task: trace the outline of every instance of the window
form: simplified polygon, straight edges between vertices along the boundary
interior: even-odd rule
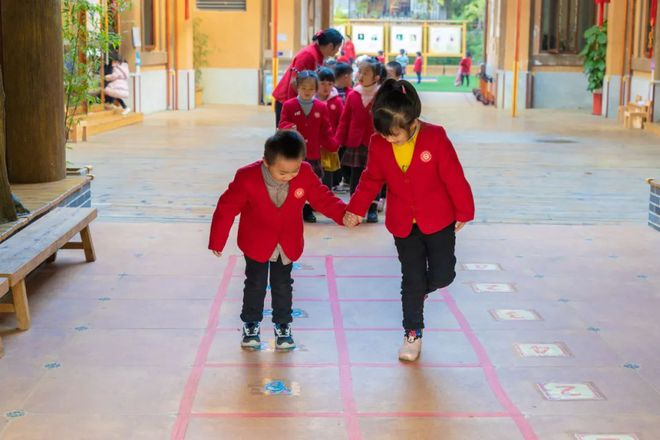
[[[145,49],[150,50],[154,49],[156,45],[155,29],[154,18],[154,0],[142,0],[142,25],[143,45]]]
[[[634,55],[637,58],[652,58],[653,54],[654,38],[653,33],[655,30],[652,23],[653,14],[657,11],[653,11],[654,1],[652,0],[640,0],[636,20],[637,25],[636,28]]]
[[[586,29],[595,24],[595,8],[593,0],[542,0],[541,13],[541,32],[540,51],[552,54],[576,54],[581,51],[585,43],[583,35]]]
[[[246,11],[246,0],[239,0],[235,1],[227,0],[228,1],[220,0],[197,0],[197,8],[201,10],[233,11]]]

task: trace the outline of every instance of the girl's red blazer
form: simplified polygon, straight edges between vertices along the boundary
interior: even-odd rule
[[[320,147],[322,147],[327,151],[334,152],[338,150],[338,145],[335,140],[329,117],[328,109],[325,103],[315,99],[310,114],[306,116],[297,98],[292,98],[283,104],[280,121],[278,128],[283,129],[290,128],[295,125],[296,129],[303,137],[306,143],[306,160],[320,160]]]
[[[347,96],[343,112],[342,113],[336,135],[336,139],[339,144],[351,148],[356,148],[362,145],[368,146],[371,136],[374,132],[373,123],[373,119],[371,113],[371,109],[373,101],[366,107],[362,104],[362,97],[357,91],[352,90]]]
[[[329,116],[330,121],[333,132],[333,134],[336,133],[344,106],[341,96],[337,95],[329,99],[326,103],[328,108]]]
[[[325,186],[321,182],[308,163],[302,162],[299,174],[290,181],[288,196],[281,208],[277,208],[270,198],[261,170],[261,160],[238,170],[233,181],[219,199],[211,224],[209,245],[209,249],[216,251],[223,251],[236,215],[241,214],[238,232],[238,246],[248,257],[259,262],[268,262],[278,242],[287,256],[293,262],[301,256],[304,246],[302,212],[305,202],[309,201],[313,208],[342,225],[346,205]]]
[[[411,164],[406,173],[402,172],[395,158],[392,145],[377,133],[372,137],[368,158],[367,166],[361,177],[358,187],[349,204],[348,211],[363,216],[385,182],[387,186],[386,227],[395,237],[406,238],[411,232],[414,220],[423,233],[430,234],[441,230],[455,221],[466,222],[474,218],[475,210],[472,192],[456,153],[443,128],[432,124],[422,123],[417,139]]]

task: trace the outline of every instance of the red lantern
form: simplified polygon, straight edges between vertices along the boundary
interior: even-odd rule
[[[610,0],[594,0],[595,4],[597,5],[598,11],[598,17],[597,22],[598,26],[602,26],[604,21],[604,4],[610,2]]]

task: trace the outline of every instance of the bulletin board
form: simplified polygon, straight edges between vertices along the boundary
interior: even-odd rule
[[[372,25],[354,24],[352,27],[352,40],[354,44],[357,55],[364,54],[374,54],[384,49],[384,29],[382,25]]]
[[[409,54],[414,54],[417,52],[422,52],[423,30],[423,26],[396,25],[392,25],[390,29],[390,47],[391,53],[399,53],[400,49],[404,49]]]
[[[463,34],[463,26],[447,25],[445,26],[429,26],[429,49],[428,51],[430,55],[457,56],[462,56],[463,44],[462,40]]]

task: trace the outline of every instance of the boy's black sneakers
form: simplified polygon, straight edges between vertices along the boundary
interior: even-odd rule
[[[255,321],[253,322],[246,322],[243,324],[242,335],[241,347],[246,348],[256,349],[260,347],[261,343],[260,338],[260,322]]]
[[[295,349],[296,345],[292,337],[291,330],[291,324],[289,323],[287,324],[275,324],[274,329],[274,333],[276,337],[276,350],[288,350]]]

